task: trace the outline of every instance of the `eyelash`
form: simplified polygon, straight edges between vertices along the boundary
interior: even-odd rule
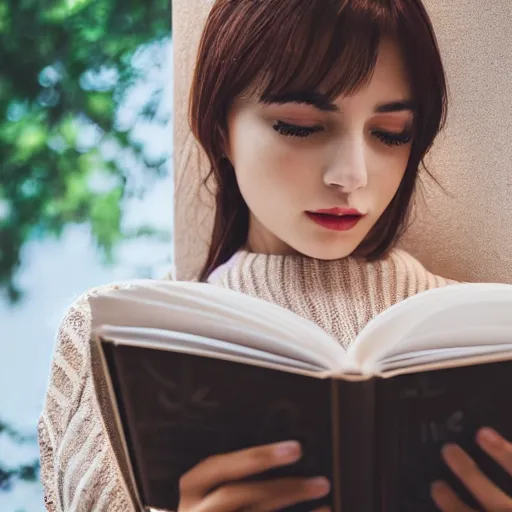
[[[412,135],[411,130],[407,128],[400,133],[392,133],[380,131],[371,131],[372,135],[379,139],[380,141],[389,146],[399,146],[404,145],[408,143],[412,140]]]
[[[286,123],[278,120],[273,126],[274,130],[281,135],[305,138],[324,130],[322,126],[300,126]],[[387,146],[399,146],[404,145],[410,142],[412,138],[412,133],[407,127],[402,133],[392,133],[374,130],[370,133]]]
[[[308,137],[316,133],[323,131],[323,127],[319,126],[300,126],[286,123],[281,121],[277,121],[273,126],[274,130],[280,134],[284,136],[291,136],[303,138]]]

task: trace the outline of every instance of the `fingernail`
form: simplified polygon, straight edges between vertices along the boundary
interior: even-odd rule
[[[442,447],[442,456],[445,462],[449,467],[453,471],[458,474],[459,472],[466,471],[476,466],[475,462],[461,447],[456,444],[448,444]]]
[[[324,477],[317,477],[308,480],[307,485],[310,497],[317,498],[325,496],[330,490],[330,483],[328,479]]]
[[[292,461],[296,460],[300,458],[301,452],[301,448],[300,444],[296,441],[288,441],[277,444],[275,448],[275,452],[278,458],[283,461]]]
[[[434,495],[440,496],[445,495],[448,491],[447,485],[445,482],[441,481],[436,481],[432,483],[431,488],[431,493]]]
[[[442,452],[443,456],[447,459],[456,459],[459,454],[459,447],[455,444],[445,444],[442,448]]]
[[[486,427],[481,429],[478,434],[478,438],[483,444],[495,449],[501,447],[503,439],[501,437],[496,431],[490,428]]]

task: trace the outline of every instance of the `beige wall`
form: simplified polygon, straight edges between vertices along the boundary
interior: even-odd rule
[[[448,75],[451,103],[447,130],[438,140],[429,160],[429,167],[448,192],[444,192],[425,179],[424,200],[419,200],[415,220],[403,245],[434,272],[463,280],[512,282],[512,51],[512,0],[426,0],[436,30]],[[204,258],[212,217],[211,202],[199,184],[206,169],[204,159],[188,130],[187,113],[188,90],[200,33],[212,1],[206,0],[173,0],[175,64],[175,172],[176,179],[175,248],[178,279],[194,278]]]

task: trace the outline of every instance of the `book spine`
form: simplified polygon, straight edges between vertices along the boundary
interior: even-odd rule
[[[121,426],[119,434],[121,435],[130,459],[130,473],[135,485],[138,490],[137,497],[139,504],[143,501],[145,502],[150,490],[149,482],[146,474],[140,471],[138,465],[133,463],[142,459],[141,447],[131,439],[131,434],[129,426],[134,425],[136,420],[136,413],[133,409],[132,404],[129,400],[123,400],[121,390],[126,388],[126,371],[122,371],[123,360],[119,358],[119,349],[112,343],[104,342],[102,346],[104,356],[110,370],[109,375],[113,393],[116,394],[116,390],[121,394],[113,402],[122,425],[128,426],[127,430],[123,431]]]
[[[333,500],[334,510],[338,512],[350,512],[356,510],[377,510],[376,505],[375,473],[376,463],[375,400],[376,382],[374,378],[366,381],[352,382],[340,380],[333,380],[333,476]]]

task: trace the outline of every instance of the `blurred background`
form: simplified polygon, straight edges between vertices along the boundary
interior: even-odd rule
[[[138,277],[160,277],[172,270],[173,181],[171,164],[172,148],[172,17],[170,0],[0,0],[0,501],[1,512],[42,512],[44,508],[40,483],[36,426],[43,402],[56,331],[68,305],[86,289],[107,282]]]

